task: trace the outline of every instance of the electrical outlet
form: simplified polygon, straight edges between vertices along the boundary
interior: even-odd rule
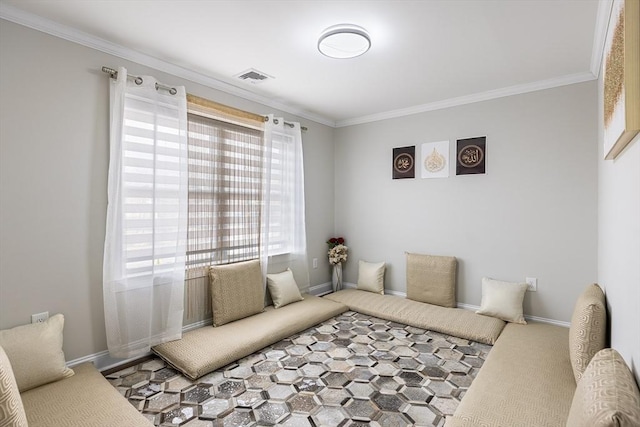
[[[316,269],[318,268],[318,260],[317,258],[313,258],[313,268]]]
[[[49,312],[44,312],[40,313],[34,314],[31,316],[31,323],[42,323],[46,321],[49,317]]]
[[[538,291],[537,290],[537,278],[534,278],[526,277],[525,281],[527,284],[527,291],[534,292]]]

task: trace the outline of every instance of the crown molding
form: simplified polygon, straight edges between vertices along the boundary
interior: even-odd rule
[[[0,2],[0,18],[60,38],[127,60],[200,84],[219,90],[223,92],[273,108],[331,127],[335,127],[335,121],[288,104],[275,101],[265,96],[259,95],[250,91],[227,83],[212,77],[196,72],[126,47],[108,41],[84,32]]]
[[[275,101],[269,98],[211,77],[125,47],[41,17],[6,4],[0,3],[0,18],[124,59],[203,85],[251,101],[273,108],[334,128],[344,127],[396,118],[489,100],[568,85],[598,79],[607,26],[613,0],[599,0],[591,62],[590,72],[578,73],[545,80],[488,91],[380,113],[336,121],[288,104]]]
[[[458,106],[510,96],[516,95],[563,86],[593,80],[597,78],[590,72],[583,72],[525,84],[512,86],[469,95],[444,100],[391,111],[344,120],[336,121],[336,127],[343,127],[401,117]]]
[[[591,73],[598,79],[602,64],[606,34],[608,28],[608,24],[613,4],[613,0],[599,0],[594,35],[594,41],[592,50],[591,67]]]

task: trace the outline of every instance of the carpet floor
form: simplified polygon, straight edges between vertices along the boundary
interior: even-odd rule
[[[489,353],[491,346],[409,326],[353,312],[348,312],[277,343],[192,382],[157,358],[105,376],[153,425],[197,427],[281,425],[294,426],[442,426],[446,416],[453,413]]]

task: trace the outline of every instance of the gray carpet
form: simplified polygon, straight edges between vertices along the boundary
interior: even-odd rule
[[[156,425],[198,427],[279,425],[288,426],[443,426],[446,415],[452,414],[486,358],[491,346],[392,322],[353,312],[347,312],[242,359],[233,364],[193,381],[186,378],[159,359],[150,360],[107,376],[108,380],[145,416]]]

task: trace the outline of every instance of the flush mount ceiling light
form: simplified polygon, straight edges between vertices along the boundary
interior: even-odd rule
[[[371,43],[368,33],[364,28],[355,25],[347,24],[341,24],[330,27],[323,31],[318,42],[318,50],[323,54],[331,58],[344,59],[360,56],[369,50]]]

